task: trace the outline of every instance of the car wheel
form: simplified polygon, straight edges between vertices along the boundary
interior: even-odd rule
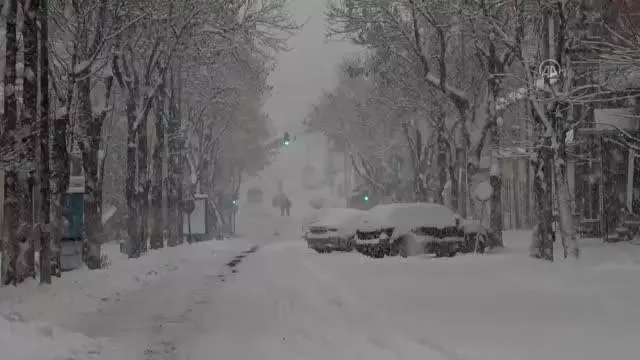
[[[487,239],[487,235],[484,233],[478,233],[474,235],[474,240],[472,244],[471,252],[475,252],[481,254],[485,252],[486,248]]]
[[[398,239],[397,244],[397,250],[398,254],[404,258],[407,258],[409,255],[409,240],[406,236]]]
[[[391,256],[398,256],[399,254],[399,240],[395,241],[394,241],[389,244],[388,255]]]
[[[379,247],[375,247],[372,252],[374,258],[383,258],[385,255],[385,251],[383,247],[377,246]]]
[[[435,252],[436,257],[441,257],[445,256],[445,250],[442,246],[438,245],[437,245],[434,252]]]
[[[353,236],[347,238],[346,241],[345,251],[348,252],[352,252],[355,248],[355,240]]]

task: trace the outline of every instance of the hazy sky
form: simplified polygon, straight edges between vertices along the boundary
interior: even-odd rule
[[[310,106],[316,102],[323,89],[331,89],[336,85],[337,79],[335,70],[342,57],[347,54],[357,52],[357,48],[347,43],[339,43],[335,42],[325,43],[325,31],[324,12],[326,4],[325,0],[290,0],[290,11],[299,23],[309,20],[306,25],[297,36],[292,39],[289,44],[291,51],[279,54],[277,69],[271,74],[270,82],[274,87],[272,95],[266,103],[266,110],[273,120],[273,124],[277,131],[282,132],[293,126],[300,124],[306,115]]]

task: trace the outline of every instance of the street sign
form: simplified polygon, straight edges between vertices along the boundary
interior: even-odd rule
[[[477,199],[481,201],[485,201],[489,200],[493,192],[493,188],[488,181],[483,181],[476,186],[474,190],[475,195]]]
[[[195,208],[194,200],[192,199],[187,199],[183,201],[183,210],[188,214],[194,213],[193,212]]]

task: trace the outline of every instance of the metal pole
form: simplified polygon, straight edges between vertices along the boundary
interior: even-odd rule
[[[236,228],[237,214],[238,212],[237,205],[234,205],[234,210],[232,214],[233,217],[232,222],[232,234],[235,234]]]
[[[347,187],[348,178],[347,170],[348,162],[346,144],[343,153],[344,162],[343,175],[344,179],[343,180],[343,193],[345,200],[345,207],[348,207],[349,203],[348,198],[348,185]]]
[[[191,243],[192,241],[191,221],[191,213],[189,213],[188,218],[188,243]]]
[[[605,194],[604,184],[605,186],[604,177],[604,139],[602,135],[598,135],[598,142],[599,160],[600,166],[599,189],[599,198],[600,220],[600,233],[606,243],[607,239],[607,235],[605,211],[605,204],[604,200]]]
[[[626,204],[629,212],[633,212],[633,191],[635,166],[635,154],[634,150],[630,148],[628,151],[628,168],[626,192]]]

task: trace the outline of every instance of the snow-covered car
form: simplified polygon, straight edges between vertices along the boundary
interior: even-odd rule
[[[367,212],[358,227],[355,238],[356,248],[360,253],[374,257],[395,256],[399,255],[404,257],[428,253],[434,253],[438,256],[453,256],[458,252],[468,252],[476,250],[484,250],[484,238],[473,235],[480,229],[472,222],[463,222],[459,216],[446,207],[438,204],[426,203],[397,203],[376,206]],[[477,245],[476,240],[483,241]]]
[[[303,239],[306,234],[308,230],[308,228],[311,224],[316,222],[322,218],[322,217],[327,215],[331,208],[322,208],[320,209],[314,209],[305,216],[302,220],[301,224],[303,235]]]
[[[355,233],[363,215],[362,211],[356,209],[344,208],[329,208],[324,210],[317,220],[305,227],[304,232],[304,237],[309,247],[320,253],[336,251],[352,251],[355,247]]]

